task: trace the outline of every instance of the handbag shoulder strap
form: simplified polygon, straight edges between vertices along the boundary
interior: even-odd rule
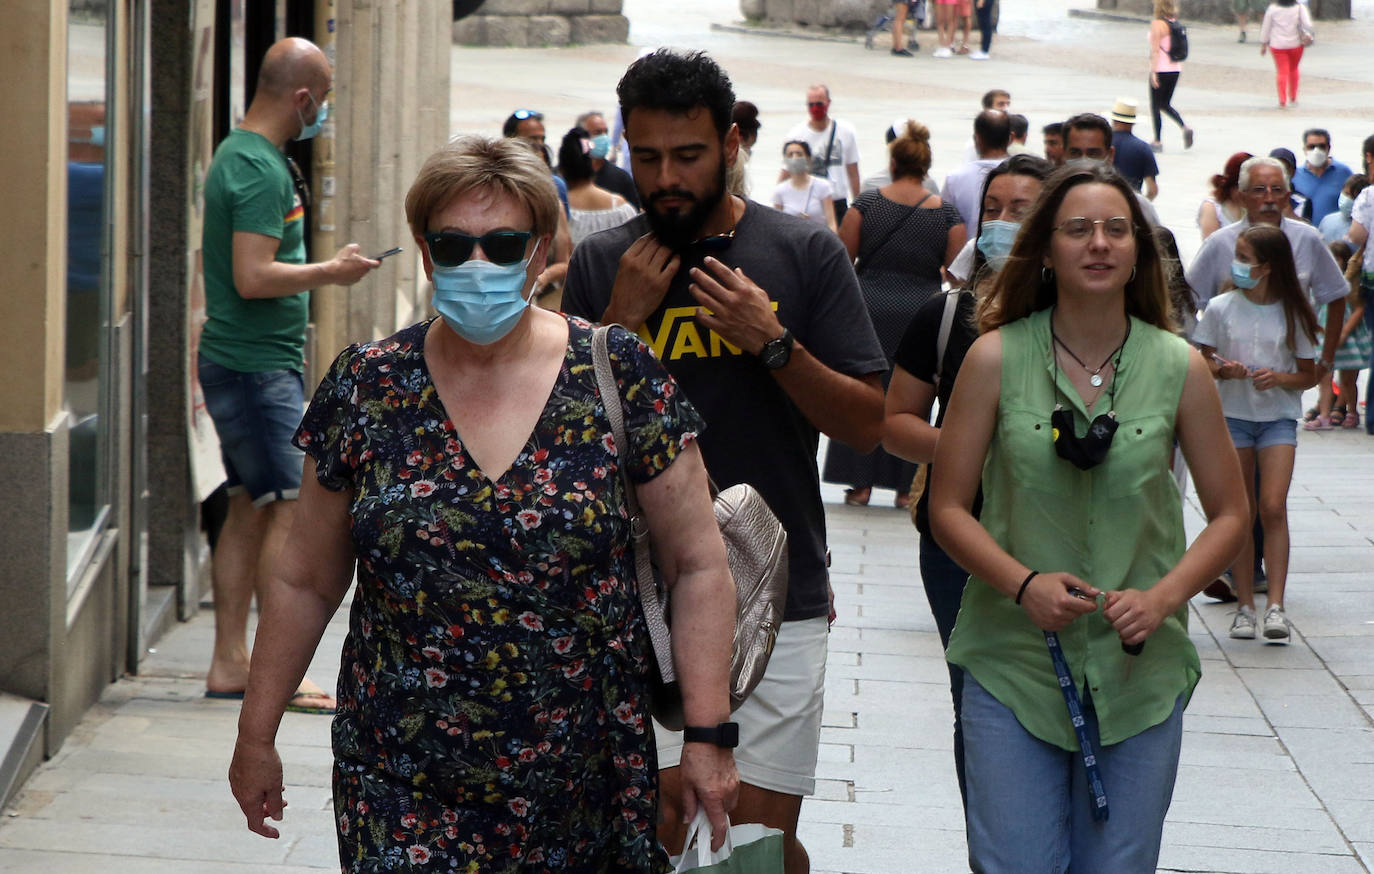
[[[609,324],[594,328],[591,342],[593,362],[597,385],[606,413],[611,422],[616,452],[622,463],[618,465],[630,519],[632,548],[634,553],[637,591],[661,675],[665,683],[675,682],[670,636],[652,565],[648,525],[639,505],[635,486],[623,462],[629,445],[622,398],[612,370],[608,347]]]
[[[938,392],[944,373],[944,362],[952,329],[960,298],[961,292],[957,290],[946,291],[940,325],[937,337],[936,352],[936,368],[934,376],[934,384]]]
[[[862,253],[856,257],[856,270],[859,264],[866,263],[889,242],[893,235],[911,219],[922,204],[931,197],[933,193],[928,194],[910,208],[900,221],[894,223],[876,245],[870,248],[867,253]]]

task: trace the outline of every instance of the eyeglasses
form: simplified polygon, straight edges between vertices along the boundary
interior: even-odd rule
[[[807,103],[808,108],[823,108],[827,106],[827,102],[821,101],[812,101]]]
[[[526,247],[533,233],[529,231],[492,231],[477,237],[455,232],[433,232],[423,235],[433,262],[438,267],[457,267],[471,258],[475,245],[479,244],[487,260],[497,265],[510,265],[524,260]]]
[[[1114,242],[1124,240],[1133,235],[1134,226],[1130,218],[1119,216],[1106,219],[1091,220],[1084,217],[1069,218],[1052,229],[1061,231],[1072,240],[1080,241],[1088,239],[1094,232],[1097,225],[1102,225],[1108,239]]]
[[[531,119],[538,120],[542,120],[544,116],[540,112],[528,109],[519,109],[512,113],[513,118],[519,121]]]
[[[1254,186],[1246,189],[1246,192],[1254,196],[1261,197],[1267,193],[1278,195],[1285,195],[1288,191],[1287,187],[1276,185],[1268,186]]]

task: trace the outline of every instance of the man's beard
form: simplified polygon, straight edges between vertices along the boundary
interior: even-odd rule
[[[723,160],[719,165],[714,187],[700,198],[685,189],[677,188],[656,190],[644,197],[647,208],[645,213],[652,232],[660,243],[677,252],[683,251],[702,236],[701,232],[709,216],[724,198],[726,191],[726,168]],[[679,199],[690,202],[690,206],[684,210],[664,214],[656,207],[660,201],[669,198]]]

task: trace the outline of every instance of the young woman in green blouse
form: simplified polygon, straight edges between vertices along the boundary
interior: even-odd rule
[[[931,510],[934,537],[970,575],[947,656],[966,671],[962,714],[965,734],[970,864],[975,872],[1067,871],[1153,872],[1177,769],[1183,709],[1200,676],[1199,658],[1187,634],[1187,602],[1236,558],[1243,541],[1248,515],[1243,482],[1210,373],[1197,352],[1171,330],[1165,274],[1148,225],[1125,181],[1108,165],[1078,161],[1049,177],[978,315],[981,333],[960,370],[936,454]],[[1169,465],[1174,442],[1182,448],[1209,524],[1189,546]],[[980,519],[970,512],[980,481],[985,496]]]

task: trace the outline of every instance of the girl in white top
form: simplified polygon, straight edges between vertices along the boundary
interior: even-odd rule
[[[576,126],[565,135],[559,150],[559,172],[568,186],[569,230],[574,247],[591,234],[621,225],[638,214],[638,209],[622,197],[595,185],[591,154],[591,137],[585,129]]]
[[[833,205],[834,190],[827,179],[810,175],[809,171],[811,154],[809,144],[798,139],[783,144],[783,159],[787,177],[776,186],[773,196],[773,206],[777,209],[825,225],[833,232],[837,230]]]
[[[1268,577],[1268,604],[1263,623],[1263,636],[1271,642],[1286,643],[1290,635],[1283,605],[1289,550],[1286,499],[1292,476],[1296,444],[1296,420],[1301,414],[1301,393],[1318,380],[1314,365],[1317,319],[1300,285],[1287,237],[1276,226],[1256,225],[1241,233],[1236,245],[1231,277],[1238,288],[1213,298],[1201,315],[1194,337],[1216,380],[1227,424],[1241,461],[1253,518],[1257,510],[1264,535],[1264,561]],[[1232,569],[1240,606],[1229,632],[1232,638],[1253,639],[1256,633],[1254,594],[1254,538],[1250,537]],[[1260,483],[1256,496],[1255,472],[1258,465]]]

